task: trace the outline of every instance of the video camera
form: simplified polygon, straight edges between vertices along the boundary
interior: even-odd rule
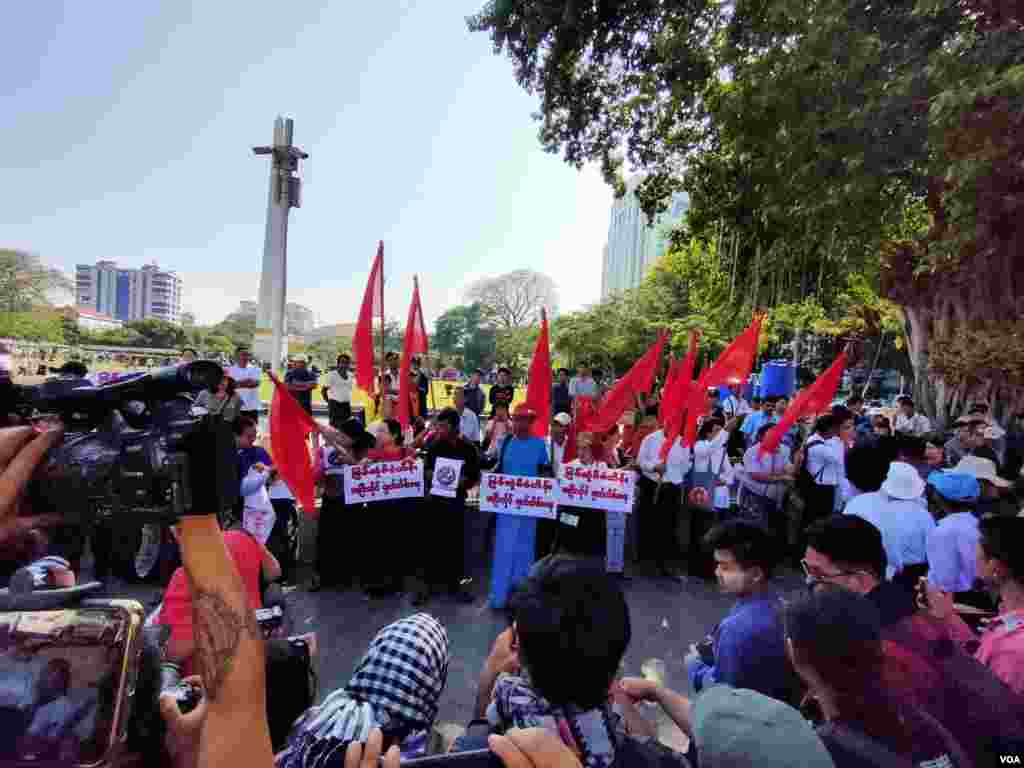
[[[231,506],[238,496],[237,453],[232,427],[216,416],[193,416],[192,394],[202,389],[215,389],[223,377],[223,368],[212,361],[198,361],[184,365],[168,367],[98,387],[83,379],[55,379],[39,385],[12,388],[14,402],[5,410],[29,418],[58,417],[65,426],[65,438],[37,471],[27,492],[34,512],[59,512],[70,525],[88,521],[92,515],[116,517],[129,512],[140,522],[171,522],[191,506],[187,458],[183,450],[188,438],[206,418],[211,420],[210,436],[217,441],[219,492],[219,512]]]

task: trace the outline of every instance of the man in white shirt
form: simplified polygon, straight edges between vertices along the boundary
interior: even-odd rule
[[[643,476],[638,480],[641,550],[641,558],[655,560],[662,575],[675,581],[682,581],[683,577],[671,564],[679,556],[678,527],[682,506],[682,486],[692,462],[691,450],[682,446],[681,442],[677,437],[663,462],[661,452],[666,439],[664,430],[659,430],[645,437],[638,452],[638,463]],[[689,549],[691,561],[700,544],[691,537]]]
[[[927,536],[928,576],[929,583],[946,592],[963,593],[973,590],[977,573],[977,546],[980,539],[978,520],[974,513],[974,506],[980,495],[980,485],[977,479],[970,474],[936,470],[927,480],[927,495],[930,511],[937,521],[937,526]]]
[[[240,345],[236,351],[237,364],[227,369],[227,373],[236,383],[236,390],[241,402],[240,415],[248,417],[258,422],[261,405],[259,390],[261,378],[261,370],[257,367],[250,365],[250,354],[248,348]]]
[[[804,448],[804,465],[807,473],[810,477],[810,484],[806,484],[800,489],[806,503],[804,527],[818,519],[833,513],[841,484],[845,476],[844,467],[844,455],[845,447],[838,436],[841,425],[836,416],[829,414],[819,418],[815,423],[815,432],[808,440]]]
[[[578,396],[596,397],[597,391],[597,384],[592,376],[592,368],[587,364],[582,364],[578,369],[578,375],[571,380],[569,384],[569,395],[574,398]]]
[[[923,495],[925,484],[914,467],[904,462],[892,462],[885,481],[878,492],[861,494],[848,503],[844,513],[858,516],[872,523],[881,533],[888,560],[886,575],[888,579],[896,578],[908,584],[916,585],[917,579],[927,573],[927,538],[935,526],[935,521],[928,511]]]
[[[555,476],[558,477],[558,470],[562,463],[566,445],[567,430],[572,421],[570,414],[562,412],[555,415],[549,429],[549,436],[546,442],[551,463]]]
[[[453,397],[454,407],[460,417],[460,436],[475,446],[480,446],[481,432],[479,420],[476,413],[467,407],[465,393],[462,387],[456,387],[453,391]]]
[[[922,414],[915,413],[915,404],[911,397],[905,395],[898,398],[899,410],[894,419],[893,430],[897,434],[904,433],[919,437],[931,432],[931,425],[929,419]]]
[[[353,415],[351,404],[354,382],[349,370],[351,360],[348,354],[338,354],[335,370],[330,371],[321,390],[322,397],[328,403],[329,411],[329,422],[333,427],[338,428]]]

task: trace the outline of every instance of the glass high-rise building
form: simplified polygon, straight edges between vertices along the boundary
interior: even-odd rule
[[[634,177],[627,181],[627,194],[613,202],[610,218],[608,241],[602,253],[602,279],[601,296],[602,300],[614,294],[639,286],[646,272],[667,251],[671,229],[684,218],[689,204],[688,196],[684,192],[674,193],[668,210],[659,214],[651,224],[641,208],[635,192],[643,177]]]

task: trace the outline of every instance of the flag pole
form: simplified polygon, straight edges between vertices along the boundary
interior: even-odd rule
[[[379,382],[378,388],[381,406],[383,405],[384,392],[383,391],[383,380],[385,368],[385,323],[384,300],[384,253],[383,242],[380,241],[381,264],[380,287],[379,303],[380,305],[380,339],[381,364]]]
[[[428,390],[430,397],[431,406],[435,414],[437,413],[436,399],[433,384],[433,378],[431,375],[428,379]],[[420,302],[420,316],[422,320],[422,299]],[[418,294],[418,276],[413,280],[415,280]],[[422,414],[423,418],[426,419],[427,414]]]

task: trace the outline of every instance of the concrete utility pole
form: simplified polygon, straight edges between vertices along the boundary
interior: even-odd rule
[[[293,145],[293,120],[278,116],[274,123],[273,146],[253,147],[255,155],[272,155],[264,248],[257,314],[257,321],[253,344],[253,356],[270,362],[274,372],[280,372],[283,358],[287,353],[285,337],[285,313],[287,270],[287,237],[289,209],[301,206],[301,180],[296,176],[299,160],[309,158],[308,154]]]

